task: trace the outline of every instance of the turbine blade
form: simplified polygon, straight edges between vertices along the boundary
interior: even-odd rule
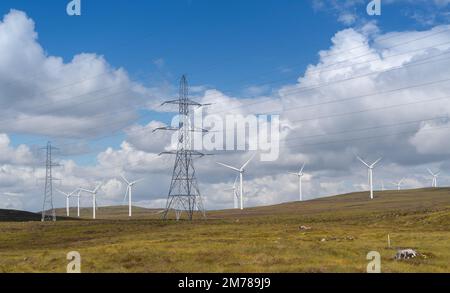
[[[241,170],[244,170],[249,163],[253,160],[256,155],[256,154],[257,153],[253,154],[249,160],[241,167]]]
[[[382,157],[380,158],[373,163],[370,167],[372,168],[382,160],[383,158]]]
[[[94,190],[93,193],[96,194],[99,189],[102,185],[103,184],[99,184]]]
[[[92,191],[82,188],[79,188],[79,191],[87,192],[88,193],[92,193]]]
[[[431,170],[432,169],[427,168],[428,171],[432,176],[436,176],[435,175]]]
[[[56,188],[55,189],[56,191],[66,196],[68,196],[68,194]]]
[[[130,183],[130,185],[133,185],[144,180],[144,178],[140,178],[142,179],[136,180]]]
[[[300,170],[299,174],[301,174],[303,171],[306,164],[307,163],[303,163],[303,164]]]
[[[239,178],[239,176],[236,176],[233,186],[234,190],[237,186],[237,182]]]
[[[363,160],[363,159],[358,156],[357,155],[357,159],[363,163],[363,164],[369,168],[371,167]]]
[[[119,176],[129,185],[131,183],[122,175]]]
[[[234,170],[238,172],[242,171],[236,168],[219,162],[215,162],[218,164],[227,168]]]
[[[125,201],[129,193],[128,189],[129,191],[129,187],[127,186],[123,201],[124,204],[125,202]]]

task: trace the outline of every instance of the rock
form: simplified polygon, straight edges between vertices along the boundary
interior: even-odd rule
[[[415,250],[411,249],[404,249],[402,250],[398,250],[396,255],[395,258],[397,260],[405,260],[415,258],[419,255],[418,254]]]
[[[328,241],[324,238],[323,238],[319,241],[324,242]]]
[[[313,228],[306,226],[300,226],[300,228],[298,229],[303,230],[310,230]]]

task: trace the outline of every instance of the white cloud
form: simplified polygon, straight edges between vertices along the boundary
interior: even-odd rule
[[[195,100],[212,104],[205,113],[218,115],[281,112],[286,127],[282,133],[281,157],[275,162],[251,162],[245,175],[247,205],[273,204],[298,199],[297,180],[286,172],[298,170],[302,162],[307,162],[304,190],[305,199],[364,189],[367,181],[366,170],[355,160],[354,153],[373,158],[383,155],[384,159],[375,172],[375,185],[379,188],[383,179],[386,185],[395,178],[408,177],[405,186],[429,185],[429,179],[424,171],[427,165],[439,170],[450,159],[448,133],[430,130],[434,123],[403,123],[442,116],[450,111],[448,100],[437,100],[432,102],[403,105],[412,102],[447,96],[450,89],[448,81],[418,88],[418,84],[450,78],[449,60],[441,58],[439,62],[427,61],[420,65],[413,64],[439,54],[450,53],[449,45],[437,45],[450,40],[449,32],[426,36],[450,28],[443,25],[423,32],[393,32],[382,34],[373,22],[358,29],[341,30],[333,38],[331,47],[320,52],[318,64],[311,64],[294,84],[287,84],[276,90],[253,91],[254,98],[229,97],[218,89],[197,88]],[[76,136],[96,133],[113,125],[119,129],[131,124],[134,113],[110,113],[140,103],[133,98],[156,90],[150,90],[131,82],[123,69],[112,69],[101,56],[81,54],[65,65],[60,58],[45,55],[37,42],[33,22],[22,13],[13,10],[0,25],[0,54],[0,63],[16,67],[10,77],[0,70],[0,79],[11,83],[1,97],[13,96],[14,101],[4,100],[9,106],[4,115],[31,118],[2,124],[9,133],[14,131]],[[126,137],[119,148],[110,147],[99,153],[95,166],[85,166],[69,160],[63,162],[63,167],[55,169],[55,176],[64,179],[62,188],[69,190],[78,187],[93,188],[98,181],[104,183],[99,196],[99,204],[121,204],[125,186],[117,177],[124,172],[129,179],[145,179],[136,186],[135,202],[149,207],[161,207],[165,203],[174,160],[173,156],[158,156],[159,152],[169,149],[171,132],[152,132],[164,123],[152,121],[144,125],[135,124],[125,130]],[[45,169],[32,167],[33,157],[26,146],[12,147],[7,135],[0,135],[0,192],[24,193],[23,208],[38,210],[42,202],[43,185],[36,186],[36,178],[44,177]],[[218,167],[214,162],[219,161],[238,166],[248,159],[249,153],[231,152],[216,156],[197,159],[195,163],[202,192],[208,209],[232,207],[233,203],[230,193],[223,191],[234,181],[236,174]],[[87,72],[105,75],[97,80],[83,83],[81,93],[93,90],[100,85],[115,85],[133,91],[133,96],[119,96],[71,107],[59,105],[59,94],[70,89],[47,93],[38,99],[31,94],[37,90],[43,90],[88,76]],[[42,70],[43,74],[26,86],[15,79],[33,72],[31,68]],[[53,105],[45,110],[38,108],[41,101]],[[390,92],[385,91],[415,85],[417,86],[406,90]],[[404,46],[394,45],[413,39],[419,39]],[[57,196],[56,205],[63,206],[63,199]],[[58,124],[44,130],[51,120]],[[17,60],[17,54],[25,54],[23,60]],[[447,182],[450,178],[443,176],[441,182]],[[379,96],[368,94],[382,92]],[[389,70],[404,65],[401,69]]]
[[[19,145],[17,148],[13,148],[10,144],[11,142],[9,138],[6,134],[0,134],[0,163],[5,164],[13,164],[17,165],[32,164],[34,160],[33,156],[30,150],[27,146],[23,145]]]
[[[70,62],[65,63],[61,57],[49,56],[38,42],[38,35],[35,30],[35,24],[25,13],[15,10],[11,10],[0,23],[0,82],[2,86],[0,90],[0,103],[8,107],[0,107],[1,121],[0,131],[50,135],[54,137],[87,137],[107,131],[123,128],[137,117],[138,106],[144,106],[145,102],[144,98],[151,100],[152,95],[150,90],[137,83],[130,80],[125,70],[121,68],[114,68],[101,56],[94,54],[83,53],[76,55]]]

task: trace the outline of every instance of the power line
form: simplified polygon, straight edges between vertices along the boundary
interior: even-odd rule
[[[319,84],[317,84],[312,87],[308,87],[292,90],[288,92],[288,94],[282,97],[288,97],[292,95],[313,90],[315,90],[335,84],[352,80],[359,78],[365,77],[379,73],[384,73],[397,70],[407,68],[405,67],[410,67],[422,65],[434,62],[450,60],[450,58],[443,58],[436,60],[431,60],[430,62],[414,63],[410,63],[410,64],[392,68],[386,70],[378,71],[374,71],[363,75],[350,77],[345,79],[337,80],[330,82]],[[219,111],[209,113],[212,114],[218,114],[223,113],[230,110],[237,109],[245,108],[249,106],[254,106],[254,105],[266,103],[268,101],[255,101],[253,102]],[[445,54],[449,54],[450,52],[446,52]]]
[[[413,134],[418,133],[415,131],[403,131],[405,132],[391,133],[391,134],[372,136],[362,137],[351,139],[333,141],[314,143],[300,144],[296,145],[292,145],[292,147],[303,147],[323,145],[335,144],[346,143],[356,141],[357,141],[382,138],[407,134]],[[436,127],[425,129],[420,130],[422,131],[433,131],[445,129],[450,129],[450,126],[444,126],[442,127]]]
[[[389,109],[393,107],[399,107],[412,104],[409,102],[407,103],[401,103],[393,106],[389,106],[380,108],[374,108],[362,110],[354,112],[345,113],[322,116],[318,118],[305,119],[304,121],[290,121],[293,122],[303,122],[306,120],[308,121],[325,119],[330,118],[337,116],[344,116],[371,111],[377,110],[378,111],[386,109]],[[349,99],[353,99],[365,97],[378,95],[380,94],[391,93],[421,86],[434,84],[450,80],[450,79],[445,79],[447,80],[442,80],[424,83],[423,84],[415,85],[379,92],[358,96],[347,98],[345,100]],[[293,106],[295,107],[291,107],[283,112],[280,112],[280,114],[293,110],[298,107]],[[149,113],[143,116],[142,116],[135,120],[136,121],[146,116],[152,115]],[[117,136],[117,135],[106,135],[102,137],[105,138]],[[430,100],[420,101],[419,103],[434,101],[435,99]],[[141,131],[140,129],[135,131],[128,131],[128,133],[132,133]],[[116,111],[116,113],[124,112],[130,110],[119,110],[121,111]],[[94,128],[89,128],[89,130],[94,130],[99,127],[92,127]],[[77,143],[68,143],[62,145],[71,145]],[[122,131],[122,129],[115,131]],[[310,106],[309,104],[304,107]],[[414,105],[417,102],[413,102]],[[273,113],[272,111],[268,113]],[[297,108],[301,108],[301,106]],[[119,135],[123,134],[118,134]]]
[[[406,106],[424,103],[437,101],[446,100],[450,98],[450,96],[445,96],[447,97],[442,97],[424,100],[417,101],[413,102],[397,104],[388,106],[374,108],[364,109],[362,110],[336,114],[320,116],[315,118],[300,119],[296,120],[291,120],[291,122],[300,122],[315,121],[323,119],[327,119],[332,118],[341,117],[369,112],[396,108]]]
[[[396,123],[380,125],[371,126],[369,127],[359,128],[347,130],[336,132],[327,133],[312,135],[298,137],[294,137],[285,139],[281,139],[280,141],[290,141],[306,139],[313,139],[318,137],[329,136],[358,132],[362,132],[370,130],[375,130],[379,129],[395,127],[421,123],[426,122],[438,120],[448,119],[450,117],[447,115],[445,116],[440,116],[432,118],[400,122]]]

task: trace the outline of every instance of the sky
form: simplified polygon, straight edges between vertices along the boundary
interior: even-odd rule
[[[189,79],[191,99],[212,104],[203,111],[218,118],[228,115],[279,114],[281,122],[280,156],[274,161],[264,163],[259,156],[249,165],[245,175],[245,206],[254,206],[293,201],[298,198],[296,178],[287,173],[296,171],[305,163],[304,196],[308,199],[367,189],[367,172],[354,155],[372,161],[384,157],[374,172],[375,188],[394,188],[392,182],[405,178],[404,188],[428,187],[432,183],[427,168],[441,172],[438,183],[445,186],[450,183],[449,97],[450,79],[450,0],[415,1],[405,0],[384,0],[380,16],[369,16],[365,10],[369,0],[199,1],[103,1],[81,0],[81,16],[69,16],[66,12],[67,1],[4,0],[0,4],[0,167],[0,208],[40,211],[43,199],[44,157],[41,148],[49,141],[59,148],[54,155],[61,166],[54,169],[55,177],[62,179],[56,187],[68,192],[78,187],[92,188],[102,183],[98,199],[100,205],[122,205],[125,188],[119,174],[131,179],[144,179],[136,188],[134,200],[136,205],[155,208],[165,206],[174,157],[157,155],[172,148],[170,134],[152,130],[170,124],[174,114],[160,105],[164,100],[176,98],[180,76],[185,73]],[[237,167],[252,155],[252,151],[228,151],[195,160],[200,188],[207,209],[233,208],[233,196],[227,189],[234,183],[235,173],[216,165],[217,160]],[[55,205],[62,208],[65,199],[55,193]],[[90,202],[87,194],[82,201],[87,207]]]

